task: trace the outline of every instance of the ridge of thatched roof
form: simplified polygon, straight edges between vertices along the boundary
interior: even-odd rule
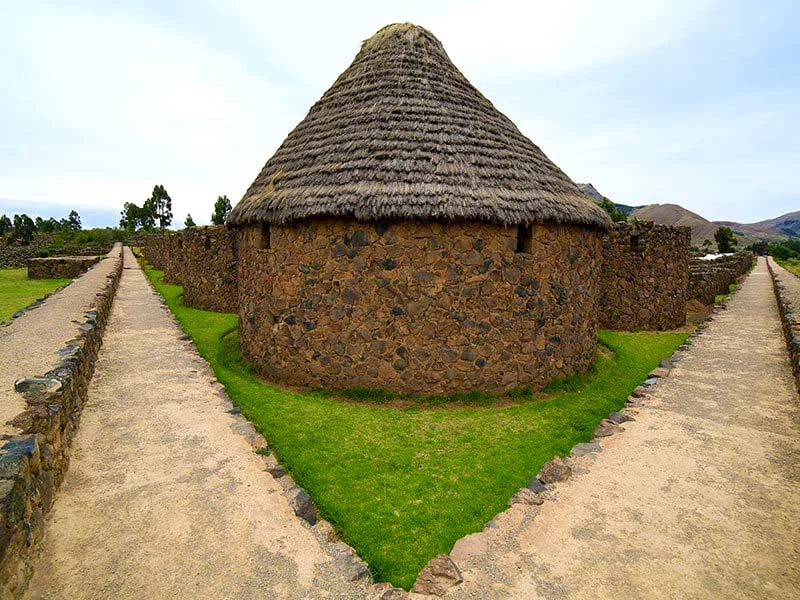
[[[229,216],[229,225],[241,225],[252,222],[281,223],[318,216],[342,216],[362,220],[399,219],[482,220],[508,225],[548,221],[606,228],[611,221],[603,210],[585,198],[576,185],[475,88],[451,62],[439,40],[427,30],[409,23],[386,26],[365,42],[351,65],[347,68],[282,143]]]

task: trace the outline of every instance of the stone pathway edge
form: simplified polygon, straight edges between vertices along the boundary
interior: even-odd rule
[[[332,558],[344,578],[350,581],[366,579],[371,581],[371,575],[368,564],[359,556],[354,548],[340,540],[333,526],[327,521],[320,518],[309,494],[298,485],[269,449],[268,441],[241,412],[228,395],[223,384],[214,378],[211,384],[220,398],[222,407],[235,418],[235,423],[230,427],[236,433],[244,437],[256,453],[262,458],[267,472],[281,484],[283,494],[301,524],[310,530],[323,548]],[[161,307],[179,330],[183,331],[182,326],[148,278],[145,279],[158,299]],[[181,338],[192,352],[202,359],[191,337],[185,333]],[[387,590],[395,590],[388,584],[375,584],[376,593],[381,594]]]
[[[449,589],[464,581],[457,563],[470,554],[477,538],[493,528],[511,524],[519,524],[520,518],[513,513],[526,506],[534,509],[523,518],[523,522],[534,520],[538,512],[537,507],[548,501],[557,501],[558,482],[567,480],[572,474],[572,463],[574,459],[602,451],[601,439],[624,431],[623,423],[635,420],[636,408],[641,406],[643,399],[647,397],[662,378],[668,377],[675,363],[679,362],[686,351],[690,350],[693,341],[703,334],[716,314],[726,309],[728,302],[738,289],[714,306],[711,314],[703,322],[699,323],[683,344],[669,357],[662,360],[659,366],[650,373],[648,378],[635,388],[620,411],[610,413],[596,428],[593,439],[588,442],[575,444],[567,458],[557,457],[544,464],[537,475],[529,481],[527,487],[519,489],[508,501],[508,509],[500,513],[485,525],[483,531],[467,535],[456,541],[450,553],[437,555],[421,570],[409,595],[397,589],[394,595],[380,596],[384,600],[394,599],[444,597]],[[755,260],[748,271],[737,279],[738,284],[747,278],[755,265]]]
[[[786,276],[795,277],[787,271],[779,272],[775,267],[772,257],[767,257],[766,260],[776,297],[784,334],[791,359],[791,365],[797,387],[800,391],[800,317],[782,280],[783,272]]]
[[[711,316],[697,326],[687,339],[686,343],[679,347],[671,357],[663,359],[660,364],[641,385],[634,389],[622,410],[612,413],[599,424],[591,441],[575,445],[567,458],[556,457],[545,464],[527,486],[517,491],[508,501],[508,509],[498,514],[484,526],[484,531],[499,526],[505,520],[514,519],[511,513],[517,505],[538,506],[546,501],[557,501],[557,483],[569,478],[572,472],[570,465],[571,459],[602,451],[599,439],[624,431],[623,423],[634,420],[632,409],[639,406],[660,379],[668,376],[673,366],[691,346],[692,342],[707,328],[715,313],[726,309],[727,300],[715,305]],[[339,540],[331,524],[319,518],[310,496],[297,485],[271,452],[259,452],[264,460],[266,470],[281,483],[284,495],[297,516],[312,532],[352,580],[370,577],[368,566],[357,554],[355,550]],[[441,554],[431,559],[420,572],[410,593],[386,583],[374,584],[377,599],[384,600],[401,600],[443,597],[447,590],[463,581],[457,562],[461,551],[478,532],[457,540],[449,554]],[[223,385],[215,379],[214,385],[225,409],[237,419],[233,430],[245,437],[255,451],[269,447],[268,442],[240,412],[228,396]],[[183,329],[158,292],[153,288],[162,306],[179,329]],[[182,338],[197,354],[197,350],[189,335]],[[749,271],[739,278],[740,282],[749,275]]]
[[[23,593],[31,575],[30,561],[44,532],[44,517],[53,505],[54,496],[69,466],[69,448],[78,424],[113,301],[123,270],[121,243],[117,244],[109,260],[115,261],[113,269],[96,295],[94,306],[84,314],[84,321],[77,325],[78,335],[56,353],[61,357],[57,365],[47,373],[24,377],[15,382],[15,389],[26,401],[27,409],[10,421],[23,433],[1,441],[0,454],[0,600],[18,598]],[[18,314],[40,306],[44,300],[38,300]]]

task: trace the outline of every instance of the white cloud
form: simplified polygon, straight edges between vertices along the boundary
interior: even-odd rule
[[[182,221],[187,211],[193,212],[196,220],[208,220],[216,195],[226,193],[236,202],[268,156],[281,142],[294,115],[291,105],[291,91],[253,77],[230,58],[211,53],[201,42],[139,24],[97,17],[60,15],[20,19],[14,46],[30,67],[29,95],[37,100],[30,118],[44,123],[58,134],[59,141],[45,139],[34,145],[28,141],[4,162],[0,175],[0,189],[4,197],[101,206],[145,199],[155,183],[164,183],[175,200],[173,209]]]

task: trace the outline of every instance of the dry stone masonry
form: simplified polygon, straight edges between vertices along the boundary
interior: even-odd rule
[[[470,389],[499,391],[527,385],[538,386],[556,377],[587,369],[594,359],[597,324],[597,292],[601,231],[574,226],[533,226],[528,252],[517,252],[517,229],[477,222],[457,224],[403,222],[368,224],[323,218],[268,228],[268,243],[264,226],[241,227],[239,240],[240,342],[243,354],[268,377],[286,384],[346,388],[358,386],[408,392],[445,393]]]
[[[603,240],[603,262],[600,287],[600,327],[618,330],[664,330],[682,326],[685,321],[688,282],[689,250],[691,231],[690,227],[675,227],[646,222],[616,223]]]
[[[34,258],[27,260],[27,275],[29,279],[50,279],[67,278],[71,279],[77,277],[98,262],[103,257],[97,256],[82,256],[80,257],[64,257]]]
[[[222,226],[188,228],[178,233],[148,235],[143,244],[144,255],[153,267],[164,272],[164,282],[184,287],[184,304],[190,307],[221,312],[236,312],[238,289],[236,275],[237,252],[235,231]]]
[[[729,286],[734,283],[751,268],[753,261],[753,253],[748,251],[742,251],[731,255],[723,256],[714,260],[691,259],[689,270],[689,298],[696,300],[707,306],[714,304],[716,295],[725,294],[729,291]]]

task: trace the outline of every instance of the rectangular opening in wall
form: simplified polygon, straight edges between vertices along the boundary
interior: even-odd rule
[[[632,233],[630,239],[630,247],[632,253],[643,253],[643,248],[641,240],[640,234],[636,233]]]
[[[262,223],[259,231],[257,247],[262,250],[270,249],[271,245],[270,232],[270,225],[267,223]]]
[[[532,249],[533,233],[533,226],[530,224],[519,224],[517,231],[517,240],[516,253],[531,253]]]

